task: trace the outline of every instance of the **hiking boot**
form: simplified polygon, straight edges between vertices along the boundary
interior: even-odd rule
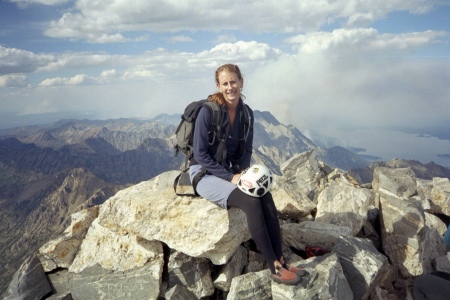
[[[289,264],[284,264],[283,267],[289,271],[296,274],[297,276],[302,277],[306,275],[306,271],[302,268],[295,267]]]
[[[285,269],[281,266],[277,266],[276,265],[275,270],[276,273],[271,275],[272,278],[275,282],[287,285],[295,285],[301,281],[301,277],[300,277],[294,273]]]

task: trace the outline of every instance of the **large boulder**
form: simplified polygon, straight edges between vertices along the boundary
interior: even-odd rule
[[[337,225],[351,228],[352,232],[354,236],[359,232],[367,219],[368,206],[373,203],[373,199],[372,192],[367,189],[358,187],[346,182],[331,182],[318,196],[317,212],[315,220],[319,222],[329,223]]]
[[[78,273],[70,272],[66,269],[56,272],[49,273],[48,277],[52,284],[55,294],[48,299],[61,299],[67,295],[71,295],[72,299],[94,300],[103,299],[113,300],[134,299],[157,299],[160,292],[161,282],[162,266],[160,261],[155,260],[146,264],[141,267],[129,270],[124,272],[118,271],[107,270],[98,265],[89,267]]]
[[[214,286],[218,289],[225,291],[229,291],[230,289],[232,280],[237,276],[241,275],[245,266],[248,265],[248,260],[249,262],[248,255],[249,257],[248,251],[244,246],[240,246],[228,262],[219,269],[217,277],[214,281]]]
[[[98,218],[92,224],[72,264],[69,268],[70,272],[78,273],[92,266],[98,265],[107,270],[118,271],[122,272],[141,267],[147,263],[153,261],[159,261],[162,267],[164,262],[163,247],[160,241],[150,241],[138,236],[131,234],[120,235],[98,224]]]
[[[417,187],[416,178],[414,172],[409,168],[396,168],[396,169],[385,167],[377,167],[374,171],[374,176],[372,184],[373,190],[387,194],[395,195],[395,196],[403,198],[411,197],[417,194]]]
[[[422,201],[416,197],[418,194],[414,173],[408,168],[397,169],[383,168],[376,168],[374,174],[374,181],[373,186],[381,209],[381,234],[383,242],[383,250],[390,259],[393,265],[397,266],[402,276],[407,277],[417,276],[422,274],[431,272],[433,269],[433,263],[435,259],[445,254],[445,246],[442,237],[436,229],[428,225],[433,221],[431,220],[427,223]]]
[[[341,263],[345,277],[349,279],[349,283],[354,294],[355,299],[367,299],[376,287],[390,270],[387,257],[377,251],[377,250],[369,240],[350,237],[341,237],[334,247],[332,251],[337,254]]]
[[[450,180],[447,178],[433,178],[433,187],[431,193],[431,211],[435,213],[440,213],[445,215],[450,216]]]
[[[177,285],[181,285],[185,287],[199,299],[210,296],[214,293],[214,287],[212,281],[210,269],[210,262],[205,258],[194,258],[177,251],[171,250],[170,256],[168,264],[169,282],[168,288],[171,289]]]
[[[41,299],[52,291],[50,284],[46,277],[46,275],[38,257],[35,255],[27,259],[16,272],[8,288],[6,295],[5,300],[26,299]]]
[[[99,206],[94,206],[94,207],[86,209],[71,215],[71,223],[60,237],[50,241],[39,249],[40,259],[44,269],[47,272],[51,271],[57,268],[68,268],[73,262],[80,246],[84,239],[92,222],[97,218],[99,210]]]
[[[306,246],[318,246],[330,251],[339,240],[341,236],[352,236],[352,231],[350,228],[332,224],[310,221],[306,221],[301,223],[289,223],[281,225],[283,243],[296,249],[305,249]]]
[[[269,300],[273,299],[272,294],[270,272],[267,268],[265,270],[257,272],[252,272],[238,276],[232,280],[230,290],[228,294],[227,300],[243,300],[248,299]]]
[[[216,265],[225,264],[240,244],[250,238],[245,214],[241,210],[235,209],[226,210],[202,198],[181,197],[176,195],[171,187],[156,191],[149,187],[150,182],[144,182],[121,191],[104,203],[101,207],[99,215],[99,224],[121,235],[134,234],[150,241],[155,240],[163,242],[171,248],[193,257],[201,257],[208,258]]]
[[[384,251],[394,265],[398,267],[401,274],[405,277],[417,276],[423,273],[430,273],[433,269],[433,260],[445,254],[445,245],[437,230],[426,225],[425,216],[423,209],[419,202],[413,199],[403,199],[383,194],[380,197],[381,211],[383,220],[381,230]]]
[[[318,193],[323,185],[326,178],[325,174],[321,170],[317,160],[315,151],[308,151],[293,157],[281,165],[281,170],[284,176],[277,178],[276,188],[273,194],[274,200],[278,211],[281,217],[288,219],[293,219],[298,220],[305,216],[309,215],[316,206]]]

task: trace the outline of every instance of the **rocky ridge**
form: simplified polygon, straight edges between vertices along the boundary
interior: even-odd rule
[[[436,177],[446,178],[450,178],[450,169],[436,164],[434,162],[430,162],[426,164],[423,164],[417,161],[413,160],[406,160],[395,158],[391,160],[386,162],[382,161],[374,162],[368,166],[363,168],[349,168],[348,173],[353,177],[361,184],[369,183],[373,181],[373,174],[375,169],[380,167],[401,168],[411,168],[416,176],[418,178],[430,180]]]
[[[448,214],[450,183],[448,178],[418,179],[411,168],[379,167],[375,169],[372,184],[361,186],[347,173],[329,167],[317,159],[315,151],[308,151],[293,157],[281,166],[281,175],[276,177],[273,194],[280,217],[284,250],[288,260],[306,270],[307,274],[297,286],[284,286],[271,281],[263,259],[249,237],[245,217],[238,209],[224,210],[202,198],[177,197],[172,190],[172,181],[177,171],[166,172],[154,178],[122,190],[102,204],[80,211],[72,216],[72,221],[63,234],[42,246],[39,251],[26,260],[11,281],[6,299],[25,299],[28,294],[41,299],[278,299],[412,299],[412,288],[415,276],[435,270],[450,272],[450,263],[442,237],[447,226],[434,214]],[[309,245],[318,246],[329,252],[319,256],[305,257],[305,248]]]
[[[3,235],[0,245],[3,254],[0,260],[0,294],[3,294],[14,272],[26,256],[35,251],[49,238],[62,232],[65,227],[45,224],[61,218],[68,219],[69,209],[51,194],[57,189],[65,190],[64,178],[70,174],[71,178],[77,178],[78,182],[84,182],[84,176],[91,176],[91,182],[101,182],[111,190],[115,190],[147,180],[169,170],[178,169],[183,160],[182,156],[174,158],[174,132],[181,116],[160,115],[152,120],[121,119],[100,121],[82,120],[63,120],[52,124],[14,128],[0,131],[0,220],[6,220],[0,223],[0,231]],[[297,153],[316,148],[313,144],[295,128],[281,124],[268,112],[255,111],[255,137],[254,162],[262,163],[270,167],[275,173],[280,174],[279,165]],[[80,198],[87,202],[91,197],[106,200],[106,198],[96,196],[98,190],[87,188],[94,185],[88,185]],[[72,194],[78,193],[78,188],[70,187]],[[41,215],[38,226],[32,226],[38,221],[36,215]],[[44,199],[53,199],[54,203]],[[53,206],[52,210],[45,208]]]
[[[3,279],[10,279],[22,261],[51,238],[58,236],[70,223],[70,215],[86,208],[100,204],[126,186],[110,184],[98,178],[91,173],[79,168],[70,171],[61,173],[51,181],[45,179],[31,184],[37,187],[29,187],[21,190],[15,201],[7,204],[1,202],[1,219],[0,234],[2,238],[0,246],[0,269]],[[2,293],[6,290],[7,282],[2,282]],[[29,195],[30,190],[37,190],[35,194]]]

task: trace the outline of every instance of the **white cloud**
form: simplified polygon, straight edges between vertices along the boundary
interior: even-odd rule
[[[373,28],[356,28],[354,29],[337,29],[330,32],[317,32],[298,35],[285,40],[288,43],[294,45],[294,49],[298,49],[302,53],[316,53],[342,51],[347,51],[363,53],[366,55],[370,52],[384,50],[401,50],[414,49],[434,43],[439,42],[440,37],[448,36],[449,33],[432,31],[406,33],[404,34],[379,34],[377,30]]]
[[[8,75],[0,76],[0,88],[9,87],[29,87],[29,85],[27,81],[27,77],[23,75],[18,75],[14,74],[12,75]]]
[[[43,72],[54,72],[69,69],[94,68],[99,66],[103,67],[128,65],[132,59],[130,56],[124,55],[114,55],[101,52],[102,53],[82,52],[66,52],[56,56],[55,59],[46,65],[39,68],[38,71]]]
[[[255,0],[236,2],[231,5],[225,2],[198,0],[172,1],[142,0],[133,2],[122,0],[101,1],[77,0],[73,11],[64,13],[59,20],[51,22],[50,26],[46,31],[47,35],[53,37],[85,40],[92,43],[119,42],[127,40],[122,34],[133,31],[168,32],[177,32],[181,30],[243,30],[253,32],[305,32],[319,29],[321,26],[343,20],[350,26],[360,26],[369,24],[391,12],[398,11],[407,11],[417,13],[423,13],[432,9],[434,2],[430,0],[415,0],[407,1],[401,0],[381,1],[337,0],[333,1],[323,0],[310,0],[306,1],[290,0],[284,0],[282,6],[278,0],[271,0],[262,2]]]
[[[118,73],[115,69],[110,69],[112,70],[105,70],[101,72],[100,76],[103,77],[113,77],[111,78],[117,77]]]
[[[208,56],[222,58],[220,57],[224,57],[230,60],[234,60],[239,61],[243,59],[256,60],[263,60],[270,59],[277,56],[281,54],[281,50],[272,47],[267,44],[263,43],[259,43],[255,41],[245,42],[239,41],[235,43],[226,43],[220,44],[216,46],[209,51],[203,53],[207,53]]]
[[[357,44],[346,54],[333,55],[332,51],[311,54],[285,55],[258,67],[249,74],[245,92],[252,106],[258,109],[271,111],[283,122],[292,124],[301,130],[308,129],[332,136],[335,131],[363,128],[440,128],[448,122],[448,112],[450,108],[448,85],[450,81],[450,62],[423,57],[419,58],[406,55],[383,56],[383,52],[378,52],[376,56],[359,54],[359,56],[353,55],[360,46],[370,47],[372,40],[368,39],[362,44]]]
[[[190,37],[181,35],[179,36],[175,36],[168,38],[168,41],[172,43],[178,43],[183,42],[181,43],[190,42],[195,42],[193,41],[195,40]]]
[[[173,51],[158,49],[136,56],[126,55],[115,55],[106,53],[76,52],[68,52],[56,55],[36,54],[23,50],[0,47],[0,66],[3,73],[31,73],[36,72],[41,74],[50,73],[56,73],[65,70],[77,70],[84,69],[90,77],[100,76],[104,77],[106,73],[95,73],[97,68],[112,69],[118,73],[125,74],[122,78],[153,78],[157,79],[172,78],[176,80],[189,74],[195,77],[204,70],[205,66],[214,68],[225,62],[234,62],[247,63],[271,59],[280,55],[281,51],[264,43],[258,43],[254,41],[248,42],[239,41],[233,44],[229,43],[220,44],[211,49],[196,53]],[[41,82],[40,86],[47,86],[68,81],[59,76]]]
[[[13,48],[9,48],[0,46],[0,75],[14,73],[27,73],[32,72],[36,70],[40,67],[44,66],[51,62],[55,60],[55,56],[50,54],[36,54],[32,52],[24,50]]]
[[[91,84],[95,82],[95,80],[83,74],[82,74],[69,78],[63,78],[59,77],[55,78],[49,78],[42,81],[39,85],[41,87],[64,86],[75,86],[82,85]]]

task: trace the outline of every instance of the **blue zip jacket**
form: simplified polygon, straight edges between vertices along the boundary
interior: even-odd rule
[[[191,165],[199,164],[207,170],[211,174],[228,181],[231,181],[234,174],[232,169],[240,171],[250,166],[252,152],[253,138],[253,125],[254,121],[253,112],[247,105],[250,117],[250,131],[244,144],[244,137],[245,133],[243,127],[245,122],[244,118],[239,117],[244,113],[243,103],[240,99],[237,109],[233,127],[231,129],[228,112],[226,106],[221,107],[223,115],[227,117],[222,119],[223,128],[229,128],[229,132],[226,143],[227,151],[227,167],[223,166],[214,159],[215,154],[209,144],[209,137],[208,132],[211,122],[211,113],[208,108],[202,107],[196,119],[193,142],[193,160]],[[233,161],[234,168],[231,166]]]

